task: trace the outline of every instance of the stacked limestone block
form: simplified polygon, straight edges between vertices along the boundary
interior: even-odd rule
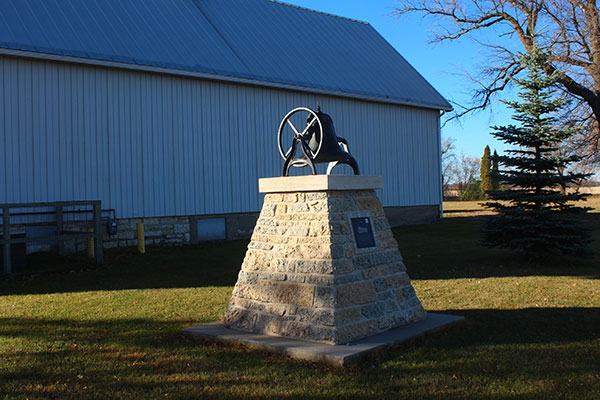
[[[341,344],[424,319],[426,314],[417,298],[381,204],[373,190],[329,191],[267,194],[230,301],[225,313],[224,322],[228,326],[249,331],[319,341],[334,344]],[[350,220],[355,217],[370,217],[377,246],[361,250],[356,248]]]

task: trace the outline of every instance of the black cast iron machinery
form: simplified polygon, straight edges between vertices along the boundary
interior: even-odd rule
[[[297,107],[286,114],[280,124],[278,132],[278,145],[280,153],[284,160],[283,176],[288,176],[290,167],[302,167],[309,166],[313,175],[317,174],[315,164],[328,162],[327,175],[331,174],[332,169],[339,164],[347,164],[352,168],[355,175],[359,175],[359,168],[356,161],[349,151],[347,141],[343,138],[337,136],[330,116],[322,112],[319,106],[316,112],[306,107]],[[293,119],[299,125],[306,121],[304,128],[300,131],[294,124]],[[291,146],[286,149],[286,144],[292,134],[293,136]],[[302,154],[296,157],[298,145]]]

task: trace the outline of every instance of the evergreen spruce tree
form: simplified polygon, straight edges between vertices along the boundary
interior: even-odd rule
[[[493,190],[499,190],[500,188],[500,183],[498,179],[499,170],[498,157],[496,150],[495,149],[492,159],[491,173],[492,187]]]
[[[558,156],[555,152],[560,143],[575,133],[575,129],[559,129],[555,115],[565,105],[564,101],[553,96],[553,86],[556,81],[557,75],[547,77],[540,67],[547,56],[539,50],[530,55],[523,56],[522,61],[528,72],[527,79],[517,79],[516,83],[522,88],[519,94],[520,101],[505,102],[514,112],[513,120],[518,122],[519,126],[512,125],[496,127],[492,135],[513,147],[502,156],[494,155],[493,160],[501,165],[497,176],[504,189],[487,192],[491,201],[485,206],[498,212],[483,225],[483,243],[489,246],[510,248],[532,256],[537,256],[550,252],[573,254],[585,253],[589,242],[589,233],[580,227],[573,216],[579,213],[586,212],[587,208],[577,207],[568,202],[584,199],[584,195],[573,193],[562,194],[559,188],[560,184],[567,184],[578,179],[585,179],[586,175],[569,173],[559,176],[557,169],[579,160],[576,156]]]
[[[485,146],[484,153],[481,160],[480,173],[480,182],[481,180],[480,188],[481,192],[486,199],[487,197],[486,192],[493,189],[493,184],[491,176],[491,159],[490,150],[489,146]]]

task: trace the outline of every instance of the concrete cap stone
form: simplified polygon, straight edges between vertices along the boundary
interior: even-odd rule
[[[259,179],[259,192],[264,193],[278,193],[293,192],[343,190],[370,190],[383,188],[383,180],[381,176],[351,175],[308,175],[306,176],[293,176],[283,177],[263,178]]]

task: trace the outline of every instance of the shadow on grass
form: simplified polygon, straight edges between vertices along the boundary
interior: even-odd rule
[[[0,295],[19,294],[37,294],[107,290],[159,288],[178,288],[216,286],[234,286],[246,250],[248,240],[237,241],[219,242],[171,247],[146,247],[146,254],[138,254],[135,248],[105,250],[105,263],[103,267],[92,269],[80,269],[78,265],[65,264],[65,260],[56,256],[42,261],[35,267],[38,274],[10,276],[0,280]],[[43,272],[48,271],[63,270],[55,273]]]
[[[480,213],[489,212],[488,210],[480,208],[476,209],[464,209],[448,210],[444,210],[444,214],[450,214],[471,213]]]
[[[221,348],[213,344],[198,346],[186,340],[179,334],[180,324],[169,321],[133,319],[84,322],[70,319],[37,321],[6,318],[0,320],[0,339],[25,340],[29,345],[10,351],[4,346],[0,351],[0,357],[4,361],[0,373],[0,393],[26,397],[61,398],[83,397],[98,398],[156,398],[169,396],[177,398],[190,398],[203,395],[204,390],[218,396],[223,391],[220,385],[235,392],[250,382],[237,374],[238,370],[259,371],[265,360],[261,354],[247,353],[235,348]],[[253,384],[266,384],[266,378],[255,378]],[[275,364],[285,363],[284,359]]]
[[[451,328],[452,331],[463,331],[445,344],[456,346],[486,344],[517,344],[554,343],[587,340],[600,340],[600,308],[576,308],[531,308],[511,310],[482,309],[464,310],[447,310],[442,313],[464,316],[466,320]],[[129,319],[115,319],[84,321],[71,319],[6,318],[0,318],[0,337],[9,338],[23,337],[32,340],[53,341],[61,338],[76,338],[88,344],[110,343],[122,346],[152,346],[166,344],[165,340],[179,342],[184,339],[179,334],[179,329],[187,326],[210,322],[206,320],[183,321],[153,320],[141,318]],[[447,337],[447,332],[433,335]],[[474,336],[469,336],[475,329],[478,333]]]
[[[395,228],[393,231],[409,273],[412,279],[447,279],[522,276],[578,276],[594,279],[600,279],[600,214],[591,214],[586,219],[586,226],[592,230],[593,242],[591,246],[593,257],[579,257],[556,255],[549,255],[546,259],[533,260],[505,249],[483,247],[481,243],[480,228],[482,217],[461,217],[444,219],[438,224]]]
[[[597,328],[600,324],[600,308],[532,308],[513,310],[478,309],[474,310],[448,310],[446,313],[465,316],[465,321],[448,329],[429,334],[379,352],[368,358],[366,365],[377,366],[400,376],[407,374],[417,378],[415,383],[430,391],[424,398],[440,399],[451,398],[476,399],[480,398],[501,399],[547,399],[551,398],[594,399],[600,389],[600,381],[598,360],[600,356],[599,335]],[[357,374],[361,384],[369,385],[371,377]]]
[[[18,276],[0,279],[0,295],[17,294],[36,294],[106,290],[157,288],[176,288],[235,285],[249,240],[231,241],[173,247],[148,247],[145,255],[137,254],[134,248],[110,250],[105,252],[105,266],[99,269],[26,276]],[[562,256],[554,257],[535,263],[504,250],[483,247],[480,243],[479,218],[447,218],[436,224],[394,228],[394,233],[412,279],[441,279],[547,275],[552,276],[574,275],[596,279],[600,278],[600,214],[592,214],[589,224],[595,230],[594,257],[584,259]],[[72,267],[57,258],[46,260],[37,266],[38,270],[62,268],[68,270]]]
[[[367,399],[408,397],[437,399],[456,398],[474,399],[482,397],[496,399],[594,398],[600,386],[597,361],[600,357],[597,326],[600,326],[600,308],[551,308],[514,310],[451,310],[447,312],[466,316],[465,322],[443,331],[432,333],[378,353],[348,371],[343,371],[322,365],[292,361],[285,357],[228,345],[191,341],[178,334],[187,321],[161,321],[138,319],[83,321],[70,319],[50,320],[34,320],[22,318],[0,318],[0,356],[3,362],[0,372],[0,392],[27,397],[85,397],[108,398],[141,397],[208,398],[270,397]]]

